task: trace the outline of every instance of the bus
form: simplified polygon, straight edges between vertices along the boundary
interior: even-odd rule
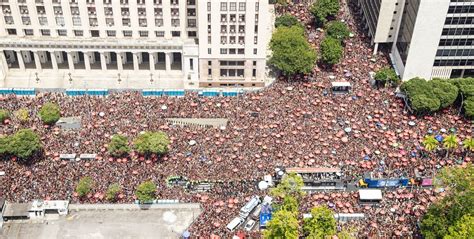
[[[341,190],[344,189],[344,184],[342,180],[343,175],[341,170],[338,168],[326,168],[321,167],[317,168],[286,168],[283,173],[295,173],[299,175],[303,178],[304,185],[302,189],[307,191],[318,190],[333,190],[337,189]],[[276,181],[280,181],[284,175],[277,170],[276,175]]]

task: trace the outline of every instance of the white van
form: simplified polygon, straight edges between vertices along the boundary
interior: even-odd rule
[[[228,228],[231,232],[233,231],[240,225],[245,221],[242,218],[238,217],[234,218],[227,226],[227,230]]]

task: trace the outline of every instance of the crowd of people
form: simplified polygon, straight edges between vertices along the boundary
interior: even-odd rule
[[[431,131],[437,134],[448,134],[443,129],[454,129],[460,141],[473,133],[469,123],[453,109],[440,112],[435,116],[415,117],[406,112],[403,101],[395,97],[394,88],[374,89],[369,82],[369,73],[389,64],[385,56],[379,54],[376,61],[370,61],[373,57],[368,38],[356,28],[357,16],[341,12],[340,18],[344,20],[355,34],[345,42],[345,52],[341,63],[330,70],[320,68],[316,65],[312,74],[288,81],[281,78],[267,88],[234,97],[199,97],[197,93],[188,92],[185,97],[143,97],[140,92],[113,93],[106,97],[68,97],[60,93],[42,93],[33,98],[9,96],[0,96],[0,108],[14,111],[24,107],[29,110],[30,120],[22,123],[14,117],[0,128],[0,134],[9,135],[22,128],[31,128],[40,135],[44,150],[44,156],[27,165],[14,159],[0,160],[0,170],[6,173],[0,185],[0,196],[10,201],[24,202],[34,199],[70,199],[76,202],[105,203],[105,193],[109,184],[118,183],[122,186],[117,202],[130,202],[135,199],[134,192],[137,184],[150,179],[158,185],[157,198],[201,203],[204,210],[190,228],[192,235],[207,238],[213,234],[228,239],[231,234],[225,227],[252,195],[264,195],[269,192],[258,190],[257,183],[267,174],[272,174],[276,167],[340,167],[347,181],[355,180],[370,172],[379,177],[389,178],[422,176],[431,177],[441,166],[466,163],[471,158],[445,158],[432,153],[425,155],[420,141]],[[303,201],[302,212],[308,212],[312,206],[319,204],[331,205],[335,212],[364,212],[366,219],[345,224],[359,229],[359,236],[406,237],[415,232],[416,223],[430,204],[443,195],[430,189],[400,189],[384,193],[383,202],[377,207],[359,206],[356,192],[327,192],[307,195]],[[107,153],[107,146],[113,134],[122,134],[133,140],[141,131],[165,131],[171,139],[170,152],[166,156],[146,158],[133,152],[128,157],[114,158]],[[40,107],[47,102],[58,102],[63,117],[81,117],[82,127],[77,130],[63,130],[58,126],[46,127],[37,116]],[[193,193],[180,187],[168,187],[165,180],[170,176],[183,176],[191,180],[220,181],[208,192]],[[226,128],[201,128],[172,125],[164,119],[171,118],[225,118],[229,120]],[[290,4],[284,9],[277,9],[279,13],[288,12],[304,19],[309,35],[315,36],[312,44],[317,46],[324,33],[312,26],[307,4]],[[84,175],[94,178],[93,192],[85,198],[78,198],[74,191],[77,183]],[[334,96],[330,93],[330,85],[333,80],[348,81],[352,84],[352,93]],[[98,154],[96,160],[62,161],[59,154],[84,153]],[[192,139],[197,144],[188,144]]]

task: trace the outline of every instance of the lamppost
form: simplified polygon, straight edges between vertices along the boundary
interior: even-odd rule
[[[71,73],[68,73],[69,79],[69,83],[72,84],[73,79],[71,77]]]
[[[121,75],[122,74],[118,73],[118,83],[120,84],[122,80],[121,79]]]
[[[40,79],[39,80],[38,74],[39,73],[35,72],[35,75],[36,79],[35,77],[36,83],[39,83]]]

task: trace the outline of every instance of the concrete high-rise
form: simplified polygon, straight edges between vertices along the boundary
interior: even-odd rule
[[[267,47],[273,28],[273,6],[266,0],[0,0],[0,87],[69,88],[185,88],[212,87],[263,87],[265,82]]]
[[[428,79],[437,78],[443,78],[474,77],[474,0],[358,0],[376,52],[379,44],[387,44],[391,46],[391,61],[403,80],[407,80],[416,77],[420,77]]]

